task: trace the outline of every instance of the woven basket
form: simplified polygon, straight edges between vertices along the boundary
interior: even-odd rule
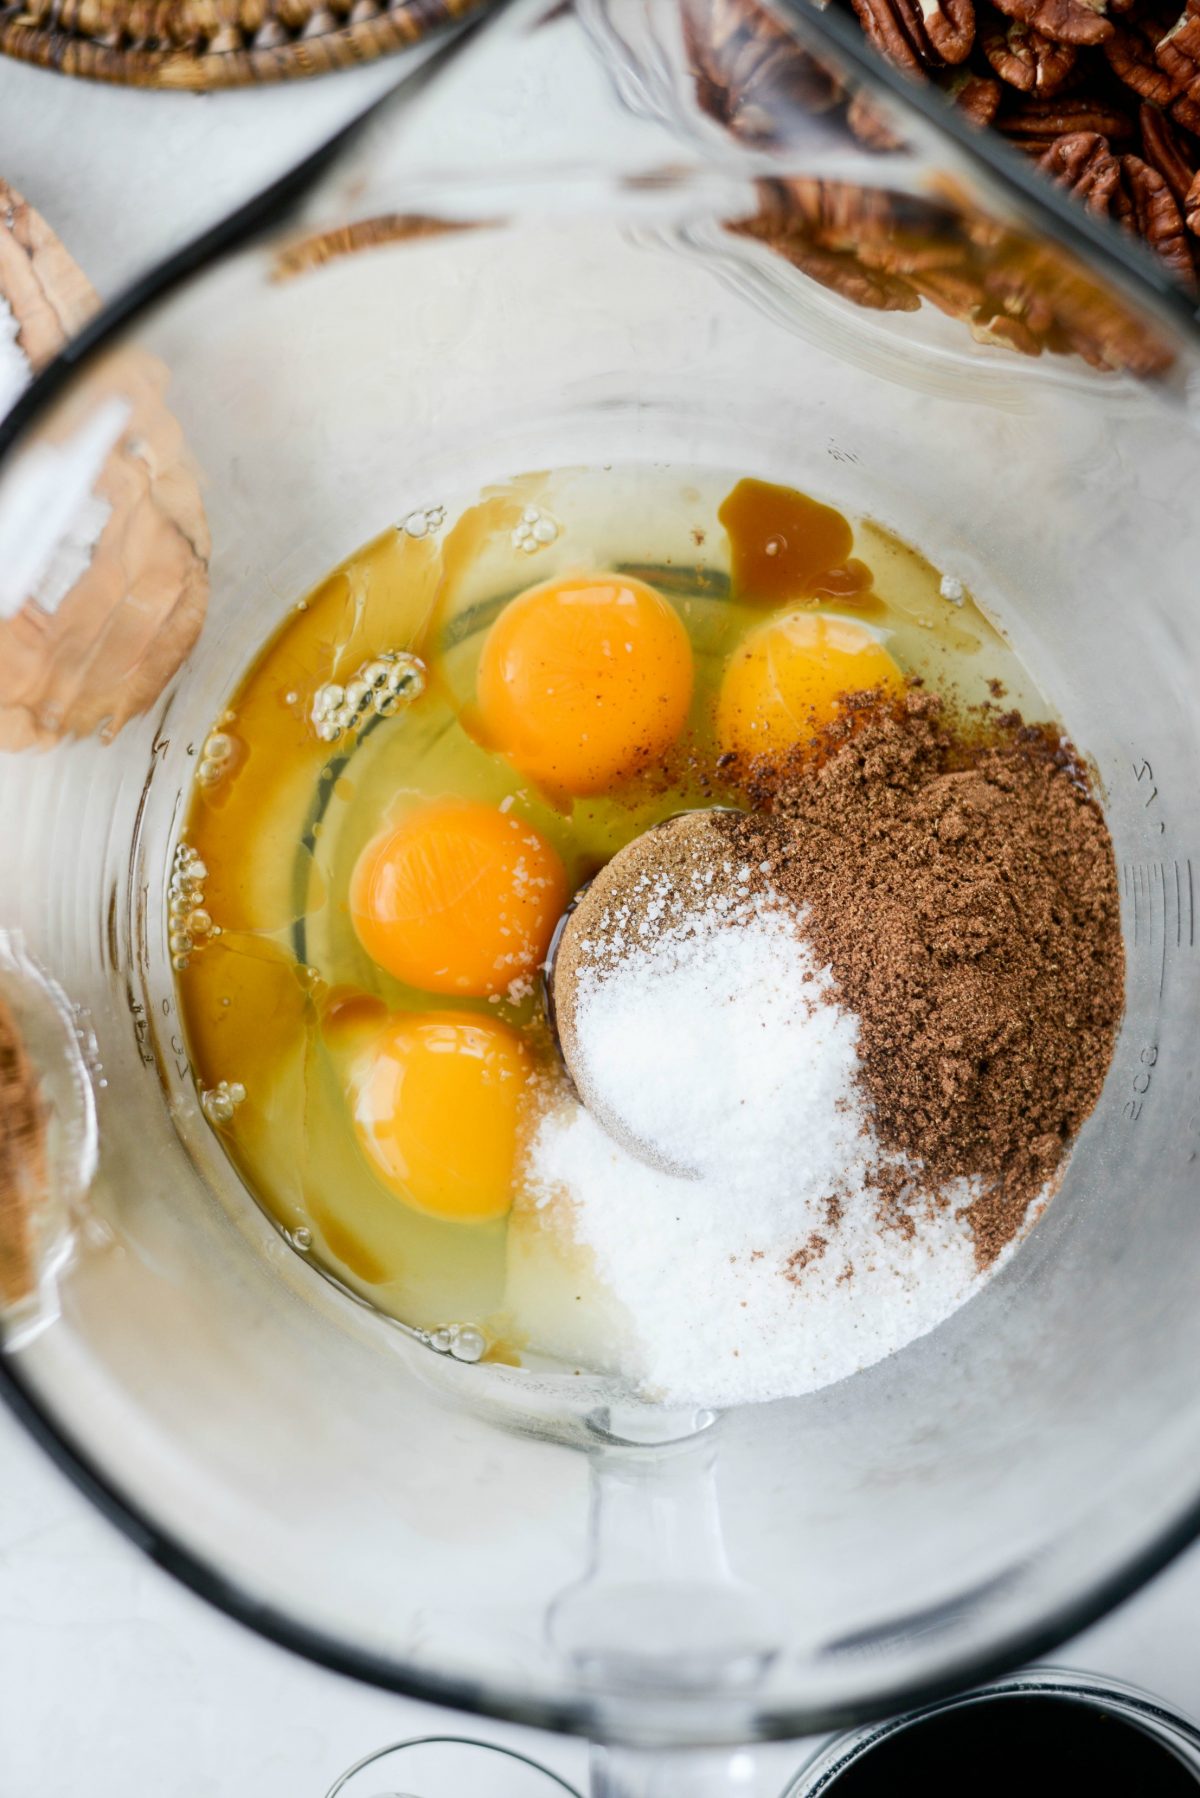
[[[390,52],[416,44],[432,30],[475,10],[484,0],[304,0],[29,0],[29,4],[0,5],[0,51],[15,58],[83,78],[160,89],[203,91],[310,77],[364,64]]]

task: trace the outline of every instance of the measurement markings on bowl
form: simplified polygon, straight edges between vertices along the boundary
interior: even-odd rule
[[[1131,763],[1135,780],[1146,789],[1142,807],[1148,809],[1156,805],[1159,799],[1159,789],[1155,783],[1152,765],[1146,758]],[[1160,815],[1146,821],[1153,825],[1160,835],[1165,833],[1165,821]]]
[[[1191,858],[1142,862],[1124,861],[1121,865],[1122,894],[1132,914],[1131,947],[1158,958],[1158,998],[1164,995],[1169,951],[1194,948],[1195,942],[1195,884]]]
[[[1140,1066],[1138,1072],[1133,1076],[1132,1087],[1135,1097],[1127,1101],[1123,1109],[1123,1114],[1131,1123],[1140,1120],[1145,1099],[1150,1090],[1152,1079],[1152,1071],[1158,1063],[1159,1051],[1156,1045],[1148,1044],[1141,1049],[1139,1057]]]

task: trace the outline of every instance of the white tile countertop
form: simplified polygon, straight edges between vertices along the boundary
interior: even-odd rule
[[[5,1413],[0,1412],[0,1798],[318,1798],[352,1761],[387,1742],[426,1731],[469,1734],[520,1747],[582,1787],[586,1777],[582,1745],[459,1716],[357,1687],[268,1645],[209,1609],[148,1562],[92,1510]],[[395,63],[302,85],[207,97],[136,93],[81,84],[0,61],[0,173],[42,211],[104,295],[247,195],[358,110],[395,78]],[[1054,1657],[1063,1664],[1129,1679],[1184,1709],[1200,1712],[1200,1550],[1194,1549],[1123,1610]],[[762,1751],[761,1793],[775,1793],[806,1753],[799,1745]]]

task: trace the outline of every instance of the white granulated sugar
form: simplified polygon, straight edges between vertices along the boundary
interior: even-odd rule
[[[603,1118],[620,1120],[624,1137],[643,1145],[660,1163],[722,1181],[732,1202],[774,1204],[789,1181],[799,1135],[813,1179],[830,1192],[853,1150],[864,1120],[852,1083],[857,1064],[855,1018],[827,1001],[828,978],[798,933],[794,913],[744,900],[732,914],[711,903],[655,936],[652,947],[626,951],[616,969],[587,966],[580,971],[576,1006],[577,1070],[581,1086]],[[656,917],[656,901],[649,902],[646,915]]]
[[[16,319],[7,303],[0,296],[0,419],[9,411],[31,378],[30,365],[18,341],[19,329]]]
[[[60,444],[39,443],[25,453],[8,475],[0,512],[0,618],[13,617],[30,598],[51,615],[71,592],[91,561],[92,553],[109,520],[112,508],[95,490],[110,455],[129,419],[129,403],[112,397],[100,404],[82,426]]]
[[[33,589],[32,596],[44,612],[52,615],[89,568],[94,550],[111,515],[111,505],[93,492],[85,497],[70,520],[63,535],[55,546],[48,562]]]
[[[613,1345],[615,1369],[656,1399],[724,1405],[802,1394],[854,1373],[929,1331],[982,1284],[969,1227],[955,1214],[970,1195],[965,1187],[914,1209],[912,1234],[881,1225],[871,1174],[885,1162],[856,1085],[858,1020],[830,999],[831,975],[817,964],[794,911],[757,899],[725,909],[711,904],[582,972],[576,1015],[578,1047],[594,1109],[613,1117],[660,1165],[630,1152],[573,1098],[543,1117],[532,1142],[527,1180],[538,1204],[561,1207],[576,1242],[588,1251],[600,1284],[631,1319],[628,1338]]]

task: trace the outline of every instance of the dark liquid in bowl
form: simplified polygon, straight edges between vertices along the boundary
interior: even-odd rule
[[[965,1794],[1005,1793],[1017,1798],[1074,1798],[1074,1794],[1112,1794],[1114,1798],[1197,1798],[1200,1782],[1173,1753],[1140,1728],[1097,1706],[1055,1697],[1023,1696],[984,1701],[948,1711],[901,1730],[871,1751],[826,1789],[844,1798],[964,1798]]]

